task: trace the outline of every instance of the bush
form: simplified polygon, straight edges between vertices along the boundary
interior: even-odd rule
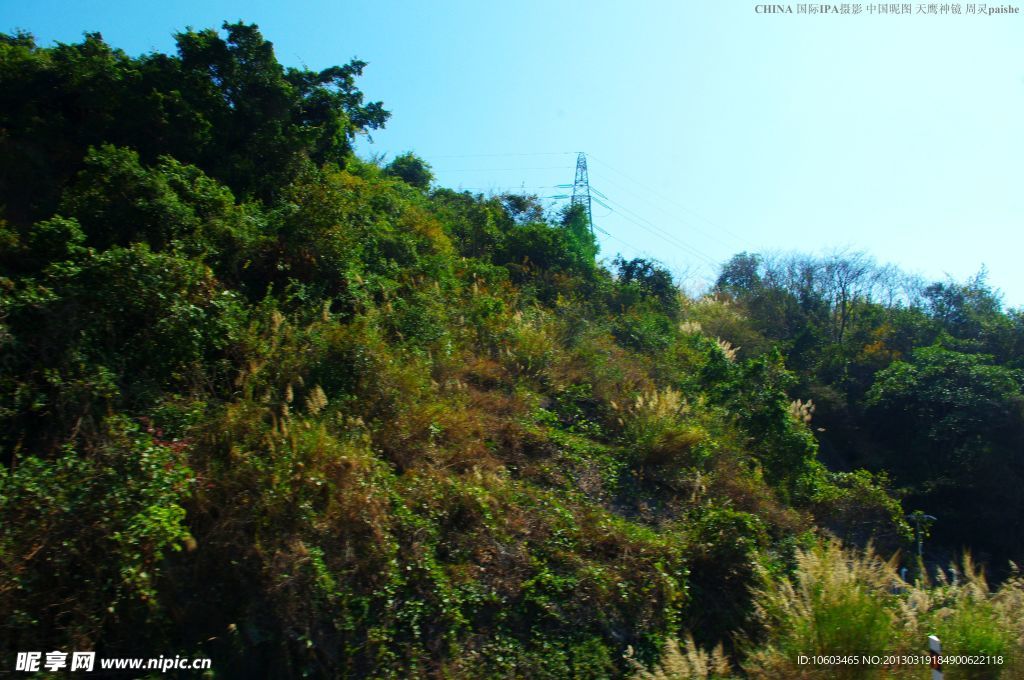
[[[865,665],[801,665],[796,662],[798,655],[903,654],[920,655],[926,652],[928,635],[938,635],[944,655],[989,655],[1002,657],[1002,663],[979,665],[944,665],[944,675],[952,680],[964,678],[1024,678],[1024,583],[1018,575],[1008,580],[995,592],[990,590],[980,570],[966,556],[955,584],[942,576],[937,583],[920,582],[912,587],[897,576],[895,559],[883,562],[871,549],[861,552],[845,549],[833,539],[797,553],[797,566],[792,578],[769,577],[755,595],[759,618],[764,626],[762,641],[752,645],[744,667],[752,678],[798,677],[803,678],[837,678],[919,677],[920,667],[901,665],[889,670]]]
[[[0,469],[0,628],[13,649],[115,647],[126,644],[137,650],[142,642],[137,635],[125,640],[132,623],[143,626],[133,632],[145,635],[146,624],[152,621],[155,636],[168,612],[157,591],[168,554],[194,543],[185,523],[185,507],[194,489],[195,473],[188,467],[183,443],[159,441],[122,417],[105,421],[105,441],[90,451],[66,449],[52,459],[28,456],[18,458],[13,469]]]
[[[801,677],[806,678],[865,678],[882,676],[882,669],[832,664],[814,668],[802,667],[797,660],[800,655],[841,656],[855,654],[892,654],[897,648],[896,603],[891,589],[898,584],[893,563],[885,562],[870,550],[860,555],[845,550],[838,542],[825,542],[810,549],[798,551],[796,572],[793,581],[786,579],[770,580],[755,595],[757,613],[766,630],[767,643],[752,653],[745,664],[746,670],[755,678]]]

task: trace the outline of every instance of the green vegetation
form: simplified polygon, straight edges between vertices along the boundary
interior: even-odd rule
[[[830,679],[919,678],[928,675],[926,637],[935,633],[942,641],[943,656],[986,656],[989,663],[944,663],[944,676],[950,680],[1024,678],[1024,580],[1017,574],[993,591],[968,556],[960,567],[962,581],[908,584],[899,577],[893,560],[884,561],[869,548],[858,552],[845,550],[835,539],[796,552],[796,568],[791,579],[779,579],[764,573],[763,585],[755,593],[756,616],[761,628],[757,639],[747,638],[741,665],[736,665],[719,645],[709,651],[700,647],[688,633],[683,647],[674,638],[667,641],[660,659],[650,669],[635,660],[630,649],[626,656],[634,670],[633,680],[731,680],[742,677],[768,680],[772,678]],[[815,657],[847,658],[847,663],[815,663]],[[864,657],[878,656],[879,663],[863,663]]]
[[[965,556],[957,582],[906,584],[898,575],[893,561],[883,561],[871,549],[857,553],[843,549],[833,540],[798,552],[796,572],[792,581],[767,579],[755,598],[758,616],[764,627],[764,642],[752,645],[742,666],[751,678],[920,678],[925,670],[921,664],[908,663],[891,665],[835,664],[825,665],[799,664],[799,655],[847,656],[855,649],[860,654],[887,656],[927,656],[926,637],[935,633],[942,641],[943,656],[974,655],[1002,658],[997,664],[944,664],[945,677],[954,680],[965,678],[1024,678],[1024,580],[1018,574],[1004,582],[996,591],[991,590],[980,570]],[[662,664],[672,662],[671,653]]]
[[[179,33],[177,54],[129,57],[90,34],[79,44],[40,48],[29,35],[0,36],[0,619],[5,659],[23,650],[94,650],[104,658],[177,654],[214,659],[212,677],[611,678],[636,672],[712,678],[740,672],[784,678],[792,649],[913,647],[931,625],[957,650],[1012,655],[1021,642],[1020,580],[1009,579],[994,595],[968,564],[964,584],[913,587],[890,597],[891,569],[869,553],[847,559],[824,533],[889,552],[912,545],[896,488],[915,509],[950,504],[933,535],[954,550],[957,536],[974,536],[986,555],[1020,558],[1022,512],[1020,492],[1021,316],[1004,313],[982,281],[925,288],[922,300],[878,302],[851,286],[802,294],[744,254],[725,267],[717,297],[686,300],[663,268],[646,260],[596,262],[597,245],[578,210],[549,216],[534,198],[472,195],[434,187],[430,165],[410,152],[383,166],[352,155],[354,135],[383,126],[389,114],[354,87],[362,61],[318,72],[283,68],[255,25],[226,24],[223,31]],[[820,439],[832,469],[818,461]]]
[[[1024,561],[1024,458],[1021,454],[1024,432],[1024,312],[1003,310],[997,295],[985,284],[984,273],[965,283],[943,282],[928,285],[876,264],[862,254],[839,253],[824,258],[755,256],[744,253],[733,258],[722,270],[715,299],[692,308],[707,329],[742,347],[740,355],[757,355],[779,347],[798,380],[794,393],[814,402],[813,420],[823,459],[834,470],[862,468],[887,476],[908,511],[920,510],[939,517],[931,530],[930,549],[933,562],[946,564],[967,548],[1001,575],[1006,575],[1008,560]]]

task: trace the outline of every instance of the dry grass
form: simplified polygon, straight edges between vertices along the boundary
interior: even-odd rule
[[[634,672],[632,680],[726,680],[733,678],[731,666],[720,644],[709,652],[697,646],[692,636],[687,634],[682,648],[676,639],[668,639],[659,661],[650,671],[633,658],[632,648],[627,650],[626,659]]]
[[[984,655],[1003,659],[1001,664],[945,666],[946,680],[1018,680],[1024,677],[1024,578],[1018,572],[994,591],[988,584],[981,569],[966,555],[954,580],[940,575],[935,581],[911,585],[898,578],[896,558],[885,560],[871,550],[858,551],[845,548],[833,539],[797,553],[797,567],[790,579],[765,575],[762,586],[755,592],[755,609],[763,634],[758,643],[749,642],[742,667],[747,677],[768,679],[921,678],[921,667],[912,665],[890,668],[866,665],[831,665],[819,667],[798,663],[799,656],[923,654],[928,636],[934,634],[942,640],[944,655]],[[711,651],[701,650],[688,635],[681,646],[675,639],[668,642],[657,665],[646,669],[629,652],[626,657],[636,680],[702,679],[731,677],[732,667],[719,646]]]

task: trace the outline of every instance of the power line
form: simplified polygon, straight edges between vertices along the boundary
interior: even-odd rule
[[[658,192],[596,156],[589,154],[592,159],[633,183],[643,188],[654,196],[685,211],[719,231],[729,235],[741,245],[745,245],[746,240],[727,228],[711,220],[690,208]],[[572,155],[580,153],[571,151],[560,151],[558,152],[512,152],[469,154],[452,154],[435,156],[431,158],[451,158],[526,157]],[[529,168],[504,168],[478,169],[480,171],[542,170],[557,169],[568,169],[561,166],[555,167]],[[651,202],[641,198],[636,193],[609,179],[613,183],[666,214],[671,214]],[[713,235],[701,229],[703,234],[716,240],[723,245],[727,245]],[[478,171],[474,169],[453,169],[446,172],[465,172]]]
[[[458,190],[463,191],[497,191],[504,192],[528,190],[547,189],[555,188],[550,185],[545,185],[543,186],[517,186],[512,188],[492,187],[459,187]]]
[[[434,172],[479,172],[502,171],[523,171],[546,170],[562,170],[571,169],[573,166],[547,166],[543,167],[523,167],[501,168],[434,168]]]
[[[725,241],[706,229],[696,224],[691,220],[681,217],[678,211],[671,211],[644,197],[608,176],[601,175],[601,182],[608,182],[629,194],[646,205],[673,219],[677,220],[691,230],[695,231],[725,247],[731,249],[737,246]],[[733,234],[720,229],[717,233],[727,233],[732,239],[741,248],[746,248],[746,242]]]
[[[640,228],[671,246],[681,250],[702,261],[713,268],[719,266],[716,261],[698,249],[685,242],[619,201],[590,186],[585,153],[577,152],[576,177],[573,184],[532,186],[528,189],[573,188],[572,196],[561,194],[538,197],[545,199],[570,199],[573,205],[583,205],[587,212],[590,228],[597,231],[637,252],[647,254],[644,250],[593,224],[591,202],[595,202],[624,220]],[[603,165],[665,201],[683,209],[742,242],[735,234],[669,199],[603,161],[595,159]],[[545,166],[541,167],[485,168],[439,168],[436,172],[501,172],[547,170],[567,170],[569,166]],[[530,153],[511,153],[469,154],[440,156],[435,158],[471,158],[549,156],[568,155],[574,152],[540,152]],[[678,220],[679,216],[664,209],[608,177],[609,182],[630,194],[644,203]],[[489,188],[461,188],[462,191],[488,191],[509,193],[526,191],[528,187],[523,186],[509,189]],[[701,232],[717,241],[723,243],[697,226],[684,222],[687,226]]]
[[[669,234],[660,229],[641,216],[609,198],[608,200],[615,203],[628,212],[645,221],[650,226],[646,226],[620,211],[615,209],[600,199],[594,197],[593,201],[615,214],[661,239],[673,247],[681,249],[703,260],[712,267],[717,267],[718,263],[696,249],[677,240]],[[645,251],[614,236],[602,228],[595,226],[598,231],[630,247],[634,250],[653,259],[660,259],[650,255]]]
[[[636,253],[654,259],[647,251],[636,246],[617,237],[600,227],[595,225],[595,229],[608,237],[625,245],[631,249]]]
[[[665,236],[646,225],[632,218],[620,211],[612,210],[622,218],[661,239],[670,245],[688,252],[692,255],[702,260],[712,267],[717,267],[719,264],[709,257],[698,251],[690,246]]]
[[[605,177],[607,181],[651,207],[679,221],[689,229],[700,233],[704,236],[728,248],[738,247],[722,240],[719,236],[723,234],[730,236],[741,247],[746,247],[746,240],[727,228],[716,223],[684,205],[660,193],[601,159],[590,155],[593,159],[606,168],[644,189],[651,195],[688,213],[715,229],[713,233],[689,220],[681,218],[679,214],[668,210],[609,177]],[[562,152],[522,152],[448,155],[435,158],[461,158],[561,156],[577,153],[579,163],[580,152],[560,151]],[[492,172],[550,170],[569,169],[565,166],[545,166],[526,168],[455,168],[448,170],[440,169],[439,172]],[[681,248],[709,262],[714,263],[712,259],[692,246],[676,241],[671,244]],[[653,223],[618,201],[614,201],[619,208],[637,217],[658,231],[665,232]],[[613,200],[599,193],[591,187],[592,192],[607,200]],[[568,188],[575,185],[555,185],[559,188]],[[622,214],[608,206],[611,211]],[[560,196],[545,198],[562,198]],[[573,189],[578,192],[579,187]]]
[[[719,266],[713,259],[696,248],[687,244],[670,232],[663,229],[641,215],[630,209],[616,200],[606,197],[609,202],[619,206],[620,210],[616,210],[610,206],[605,206],[625,219],[641,227],[675,247],[683,249],[700,258],[714,266]],[[625,212],[640,220],[648,226],[641,224],[632,219]]]
[[[513,157],[536,156],[571,155],[577,152],[546,152],[524,153],[498,153],[476,154],[443,155],[433,156],[431,158],[439,159],[440,158],[472,158],[495,157]]]
[[[728,234],[742,243],[744,240],[733,232],[725,227],[714,222],[686,206],[681,204],[674,200],[667,197],[652,189],[644,183],[633,178],[606,162],[592,155],[589,156],[606,167],[632,182],[642,187],[652,194],[673,205],[688,212],[712,226]]]
[[[674,235],[670,234],[642,216],[628,208],[619,202],[612,199],[588,184],[589,191],[604,199],[617,205],[622,209],[640,219],[649,225],[648,231],[655,230],[654,234],[677,248],[684,249],[701,258],[713,266],[718,266],[717,262],[697,249],[675,239]],[[609,210],[632,222],[629,218],[597,198],[591,199]],[[567,185],[555,185],[560,188],[574,185]],[[565,196],[555,196],[552,198],[559,198]]]

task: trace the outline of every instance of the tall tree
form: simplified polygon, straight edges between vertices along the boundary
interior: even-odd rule
[[[0,203],[8,220],[21,225],[52,215],[66,182],[82,168],[87,147],[108,143],[137,150],[145,164],[164,154],[197,166],[232,189],[237,196],[269,199],[276,188],[294,176],[305,162],[344,164],[357,134],[382,127],[390,115],[379,102],[365,103],[354,82],[367,64],[358,60],[319,71],[283,67],[277,60],[272,47],[254,24],[224,23],[224,35],[214,30],[188,31],[176,35],[177,55],[150,54],[135,58],[108,46],[99,33],[87,34],[81,43],[39,47],[29,34],[0,35],[0,193]]]

